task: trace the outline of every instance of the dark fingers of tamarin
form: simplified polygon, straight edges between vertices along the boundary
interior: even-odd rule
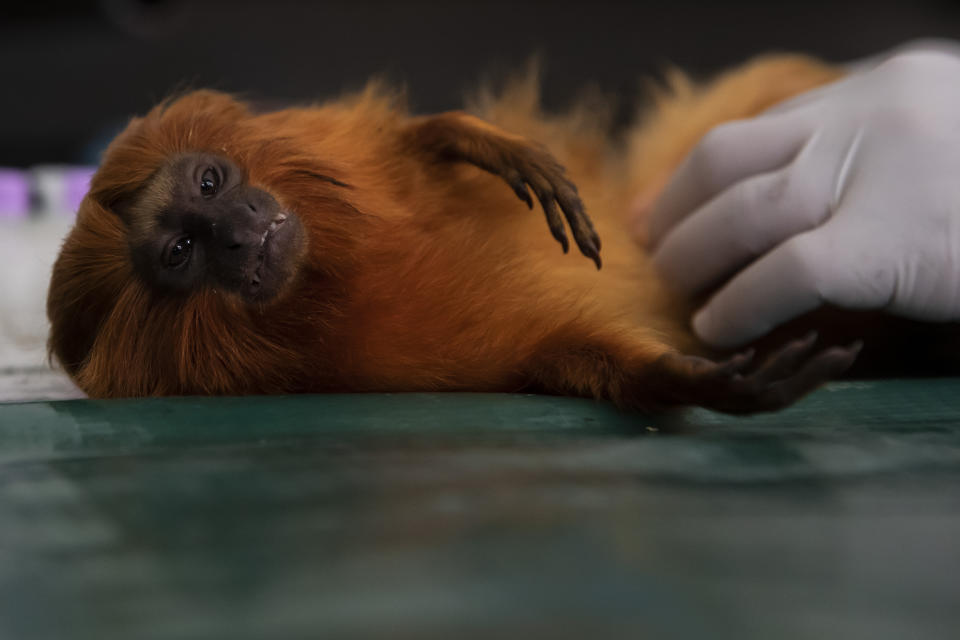
[[[857,341],[845,347],[835,346],[814,352],[817,334],[812,332],[803,338],[790,341],[752,370],[753,350],[748,350],[719,362],[695,356],[673,353],[666,353],[654,362],[648,374],[659,400],[667,404],[683,405],[692,404],[731,414],[741,414],[779,410],[792,404],[822,384],[840,375],[852,365],[864,343]]]
[[[415,118],[402,136],[405,143],[414,144],[439,160],[468,162],[505,180],[520,199],[532,209],[533,203],[529,190],[533,191],[542,206],[551,233],[567,253],[569,249],[569,243],[563,221],[565,219],[581,252],[594,261],[599,270],[603,264],[599,255],[601,242],[586,211],[576,187],[566,175],[564,167],[541,145],[503,131],[479,119],[460,112],[451,112],[438,115]]]

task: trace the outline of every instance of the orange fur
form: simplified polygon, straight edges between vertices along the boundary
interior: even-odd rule
[[[662,400],[652,364],[665,354],[697,348],[686,329],[684,305],[664,291],[629,231],[628,204],[639,193],[656,189],[701,135],[723,120],[750,116],[790,95],[837,78],[837,71],[801,57],[770,57],[697,87],[677,72],[630,133],[624,149],[611,144],[602,125],[585,109],[560,117],[540,112],[533,82],[517,82],[498,97],[481,99],[474,109],[489,125],[456,114],[428,122],[451,123],[474,153],[485,153],[486,136],[502,145],[540,141],[568,168],[603,241],[604,268],[597,272],[583,257],[561,254],[538,211],[531,212],[500,179],[466,163],[438,161],[421,119],[409,117],[392,95],[373,84],[357,96],[317,106],[256,115],[228,96],[202,90],[165,103],[133,122],[110,146],[54,269],[47,308],[52,326],[50,349],[83,390],[93,396],[414,390],[512,391],[527,388],[608,398],[627,406],[648,406]],[[250,183],[271,192],[284,207],[298,213],[307,229],[309,252],[296,279],[278,301],[259,308],[209,289],[185,296],[153,292],[131,272],[125,222],[112,209],[136,194],[172,153],[203,149],[229,156],[248,171]]]

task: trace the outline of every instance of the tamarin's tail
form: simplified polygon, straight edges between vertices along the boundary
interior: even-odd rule
[[[467,110],[506,130],[523,136],[547,146],[551,152],[577,181],[592,181],[601,176],[609,175],[613,164],[620,159],[613,156],[609,133],[614,113],[614,101],[594,88],[581,91],[572,101],[572,105],[560,113],[547,113],[541,106],[541,63],[535,57],[521,70],[498,85],[487,83],[467,98]]]
[[[753,116],[781,101],[841,77],[842,71],[807,56],[779,54],[762,56],[706,82],[696,82],[678,69],[668,69],[662,83],[647,81],[645,98],[632,124],[620,140],[610,139],[615,101],[595,90],[583,92],[564,113],[546,113],[541,106],[541,66],[536,59],[497,88],[485,85],[467,100],[467,110],[500,127],[546,145],[567,169],[575,182],[591,192],[593,202],[602,197],[602,206],[589,206],[591,215],[619,226],[626,224],[642,240],[642,225],[627,219],[633,202],[653,201],[681,160],[711,128],[723,122]]]
[[[636,123],[628,133],[626,159],[629,190],[639,202],[652,202],[684,157],[710,129],[724,122],[753,116],[786,99],[837,79],[843,75],[841,70],[807,56],[783,54],[772,54],[759,57],[727,72],[706,83],[696,83],[678,69],[667,70],[664,84],[649,83],[649,99],[637,114]]]

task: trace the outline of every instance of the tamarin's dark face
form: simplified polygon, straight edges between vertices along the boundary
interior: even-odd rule
[[[206,153],[187,153],[174,157],[154,175],[127,209],[133,262],[136,270],[146,281],[164,290],[187,292],[203,287],[235,293],[248,302],[267,302],[276,296],[296,273],[306,242],[302,224],[294,213],[283,210],[272,194],[248,184],[245,172],[234,162],[224,157]]]

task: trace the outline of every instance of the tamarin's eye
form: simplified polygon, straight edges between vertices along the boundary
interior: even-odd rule
[[[192,240],[188,235],[175,240],[170,244],[166,253],[166,266],[170,268],[179,268],[186,264],[192,251]]]
[[[200,183],[200,188],[201,194],[205,197],[210,197],[216,194],[220,185],[220,178],[216,171],[211,167],[206,169],[202,175]]]

